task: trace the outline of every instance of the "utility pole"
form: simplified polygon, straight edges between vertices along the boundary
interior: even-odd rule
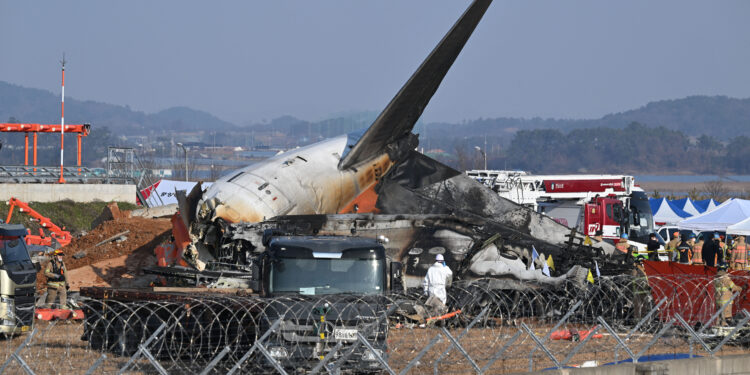
[[[62,68],[62,73],[61,96],[61,126],[60,130],[61,138],[60,168],[60,174],[59,183],[64,184],[65,182],[63,175],[64,173],[64,130],[65,126],[64,119],[64,88],[65,64],[66,62],[64,52],[63,54],[63,58],[61,62]]]
[[[185,156],[185,181],[187,182],[189,177],[188,174],[188,156],[186,147],[182,144],[184,143],[177,143],[177,146],[179,146],[183,149]]]
[[[475,146],[475,149],[481,153],[484,159],[484,170],[487,170],[487,158],[486,153],[483,149],[478,146]]]

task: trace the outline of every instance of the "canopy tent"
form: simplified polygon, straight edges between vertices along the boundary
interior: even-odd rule
[[[727,234],[742,235],[746,236],[750,235],[750,217],[738,223],[728,226],[726,232]]]
[[[694,206],[702,213],[708,211],[710,211],[714,209],[720,205],[720,203],[713,199],[702,199],[704,200],[699,200],[693,201]]]
[[[672,204],[673,203],[679,208],[686,212],[692,216],[705,212],[705,209],[702,210],[695,206],[690,198],[686,198],[672,200]]]
[[[649,204],[651,209],[652,215],[656,213],[660,205],[663,198],[649,198]]]
[[[750,216],[750,201],[742,199],[733,199],[725,202],[713,210],[684,220],[678,223],[679,229],[685,229],[703,231],[726,231],[729,226],[744,220]]]
[[[670,225],[675,224],[693,215],[682,210],[673,203],[665,198],[661,198],[652,204],[653,221],[657,223],[665,223],[661,225]]]

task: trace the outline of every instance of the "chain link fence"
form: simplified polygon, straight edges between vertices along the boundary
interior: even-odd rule
[[[518,287],[497,279],[457,283],[449,289],[448,314],[431,310],[421,292],[380,296],[290,296],[271,298],[222,295],[204,296],[163,293],[160,299],[141,300],[116,298],[83,300],[82,305],[86,318],[81,321],[37,321],[32,332],[2,340],[5,349],[0,356],[0,374],[95,374],[138,373],[180,374],[285,373],[361,373],[422,374],[453,373],[506,373],[585,365],[602,365],[616,362],[746,353],[750,338],[750,313],[745,310],[747,291],[733,293],[731,302],[717,307],[712,278],[686,275],[642,278],[624,276],[599,278],[592,284],[569,283],[555,289],[534,286]],[[733,276],[734,283],[747,286],[748,278]],[[719,326],[719,321],[731,311],[727,326]]]

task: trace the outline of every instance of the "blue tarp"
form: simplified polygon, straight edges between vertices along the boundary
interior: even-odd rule
[[[665,198],[662,198],[653,204],[651,202],[654,221],[654,222],[670,224],[675,224],[683,220],[683,219],[691,217],[692,215],[682,210],[673,203]],[[656,210],[652,208],[656,206]]]
[[[721,204],[717,201],[713,199],[702,199],[704,200],[699,200],[693,201],[694,206],[702,213],[706,211],[714,208],[720,205]]]
[[[686,197],[686,198],[671,200],[671,202],[681,209],[686,212],[692,216],[705,212],[705,209],[701,209],[694,204],[694,201]]]

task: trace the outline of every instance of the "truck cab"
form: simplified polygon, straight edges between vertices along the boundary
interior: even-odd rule
[[[33,323],[36,286],[36,269],[29,256],[24,237],[29,233],[23,225],[9,224],[0,224],[0,334],[11,335],[28,331]]]
[[[283,236],[272,239],[269,244],[263,268],[265,277],[263,290],[266,296],[275,296],[291,294],[309,295],[354,294],[368,295],[385,293],[387,285],[385,249],[382,245],[371,239],[352,237]]]
[[[387,350],[386,338],[388,327],[384,316],[390,301],[385,297],[389,284],[392,290],[402,288],[400,263],[394,262],[388,265],[384,246],[375,239],[340,236],[278,236],[268,240],[261,264],[262,284],[262,294],[269,298],[260,327],[262,332],[270,328],[276,321],[280,321],[279,334],[269,337],[268,351],[283,367],[297,371],[311,368],[339,344],[342,350],[337,351],[334,358],[342,356],[346,349],[358,341],[359,333],[373,345],[374,353],[361,344],[342,366],[357,373],[376,371],[380,368],[376,356],[384,357]]]

